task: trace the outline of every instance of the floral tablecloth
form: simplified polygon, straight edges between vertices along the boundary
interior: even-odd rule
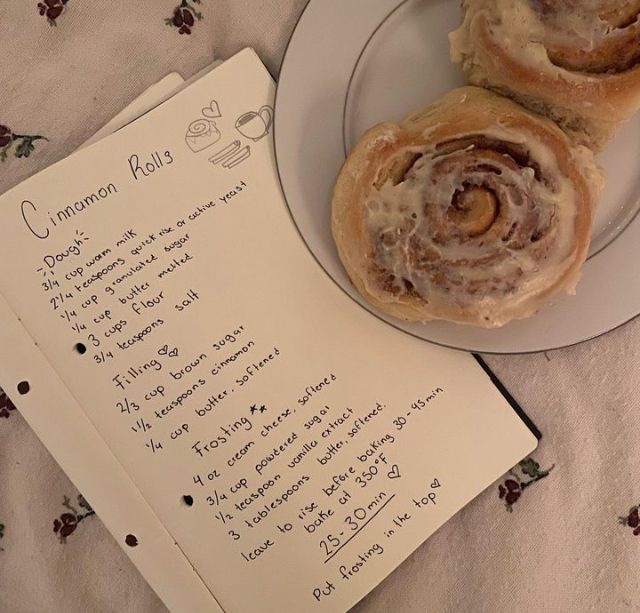
[[[599,612],[640,611],[640,320],[597,340],[566,350],[530,356],[490,357],[486,360],[546,435],[537,453],[519,465],[450,521],[355,609],[362,612]],[[174,70],[188,78],[217,57],[225,58],[248,44],[256,49],[274,75],[304,0],[112,0],[0,0],[0,193],[71,152],[152,83]],[[49,612],[158,612],[166,610],[100,522],[88,502],[67,479],[15,409],[9,396],[0,392],[0,610],[14,613]]]

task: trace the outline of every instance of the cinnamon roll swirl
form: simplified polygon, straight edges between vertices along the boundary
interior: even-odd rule
[[[551,117],[577,142],[600,151],[615,133],[620,123],[630,117],[640,106],[640,0],[463,0],[464,24],[450,35],[452,60],[461,64],[469,81],[474,84],[492,88],[515,99],[533,110]]]
[[[603,180],[589,149],[574,145],[552,121],[529,112],[507,99],[477,87],[465,87],[449,93],[439,102],[397,124],[383,123],[364,134],[343,166],[336,183],[332,205],[332,231],[340,257],[353,283],[366,300],[387,314],[407,322],[439,319],[491,328],[534,314],[550,296],[562,290],[573,294],[589,247],[593,210]]]

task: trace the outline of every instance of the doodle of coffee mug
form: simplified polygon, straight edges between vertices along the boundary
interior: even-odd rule
[[[236,121],[235,128],[245,137],[257,142],[269,133],[273,122],[273,109],[269,106],[263,106],[257,111],[251,111],[244,114]]]

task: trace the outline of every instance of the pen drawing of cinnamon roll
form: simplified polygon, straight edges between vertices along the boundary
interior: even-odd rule
[[[195,154],[211,146],[220,140],[221,134],[215,122],[208,119],[201,118],[192,122],[189,127],[185,137],[185,142]]]
[[[514,98],[520,103],[555,120],[575,141],[600,151],[616,132],[621,122],[631,117],[640,106],[640,0],[463,0],[464,21],[461,27],[450,35],[452,60],[461,64],[468,79],[472,84],[488,87]]]
[[[359,141],[342,168],[335,187],[332,205],[332,233],[341,259],[355,287],[367,301],[390,316],[406,321],[444,320],[494,328],[534,314],[554,293],[574,293],[588,250],[595,204],[603,181],[590,150],[573,144],[553,122],[530,112],[507,99],[480,88],[466,87],[453,91],[433,105],[398,124],[385,123],[372,128]]]

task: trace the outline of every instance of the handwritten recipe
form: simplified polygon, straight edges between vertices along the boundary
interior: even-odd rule
[[[279,190],[271,149],[273,82],[253,53],[247,50],[124,130],[47,170],[0,198],[2,222],[7,238],[0,246],[0,291],[224,611],[340,611],[355,604],[452,515],[535,447],[537,441],[470,356],[433,347],[386,326],[343,295],[316,265],[295,232]]]

